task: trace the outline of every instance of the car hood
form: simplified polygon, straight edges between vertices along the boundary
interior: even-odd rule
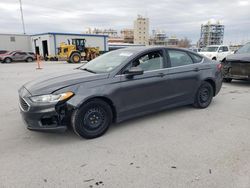
[[[70,86],[75,85],[80,83],[93,81],[108,78],[108,74],[96,74],[88,72],[83,70],[77,69],[73,69],[73,70],[61,72],[54,74],[46,75],[25,84],[24,87],[28,90],[31,95],[38,95],[49,94],[54,92],[60,89]]]
[[[233,54],[226,57],[227,62],[228,61],[237,61],[246,62],[250,62],[250,54]]]

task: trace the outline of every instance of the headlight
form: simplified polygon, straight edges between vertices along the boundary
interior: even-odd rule
[[[53,94],[43,95],[30,97],[31,101],[40,103],[44,103],[48,102],[49,103],[61,101],[68,99],[74,95],[74,93],[70,91],[71,92],[68,92],[60,94]]]

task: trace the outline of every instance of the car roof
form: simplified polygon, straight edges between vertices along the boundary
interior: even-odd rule
[[[172,47],[158,46],[144,46],[142,47],[130,47],[119,49],[117,50],[122,51],[127,51],[140,52],[148,50],[158,50],[163,49],[174,50],[178,49],[176,50],[182,50],[190,52],[190,50],[185,48]]]

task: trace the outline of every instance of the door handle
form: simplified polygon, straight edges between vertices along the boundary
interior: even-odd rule
[[[156,76],[160,77],[164,77],[166,75],[163,73],[158,73],[158,75]]]
[[[195,68],[194,67],[193,71],[197,72],[201,70],[199,68]]]

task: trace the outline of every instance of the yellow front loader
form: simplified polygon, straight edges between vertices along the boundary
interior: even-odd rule
[[[58,49],[58,55],[54,56],[49,56],[45,57],[45,60],[55,61],[60,60],[65,60],[70,63],[80,63],[82,59],[83,60],[89,61],[100,55],[100,52],[98,47],[85,47],[85,39],[72,39],[72,42],[68,41],[68,44],[64,43],[64,42],[60,44],[60,46]]]

